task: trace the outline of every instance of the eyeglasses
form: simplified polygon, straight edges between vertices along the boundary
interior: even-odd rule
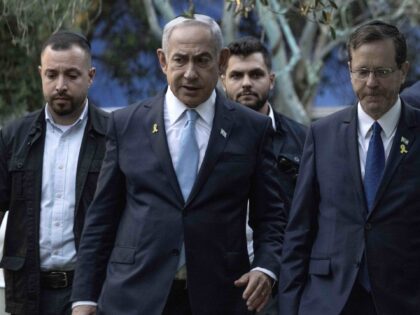
[[[390,77],[390,75],[396,71],[398,69],[386,68],[379,68],[371,70],[366,68],[363,68],[352,71],[349,71],[352,73],[352,77],[355,79],[360,80],[367,80],[369,77],[372,72],[374,76],[377,79],[384,79]]]

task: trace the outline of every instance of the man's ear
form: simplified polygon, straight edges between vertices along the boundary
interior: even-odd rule
[[[226,81],[225,83],[226,79],[226,73],[222,73],[220,76],[220,80],[222,83],[223,90],[226,91]]]
[[[89,70],[88,74],[89,78],[89,88],[90,86],[93,82],[96,72],[96,68],[95,67],[91,67]]]
[[[165,54],[162,48],[158,48],[160,49],[157,49],[157,55],[159,62],[161,68],[164,74],[166,74],[168,65],[167,63]]]
[[[401,85],[405,82],[406,78],[407,75],[410,67],[410,65],[408,61],[404,62],[401,66],[402,76]]]
[[[38,67],[38,71],[41,77],[42,77],[42,68],[40,64]]]
[[[270,90],[272,90],[274,88],[275,84],[275,74],[276,73],[272,72],[269,74],[270,84]]]
[[[222,48],[219,55],[219,75],[224,74],[227,68],[228,61],[229,59],[230,53],[229,49],[225,48]]]

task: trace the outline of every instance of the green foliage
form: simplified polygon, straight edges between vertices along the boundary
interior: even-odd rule
[[[5,121],[22,113],[40,108],[43,104],[42,90],[37,68],[39,64],[40,45],[50,34],[61,28],[81,30],[87,33],[91,27],[91,23],[100,8],[100,0],[0,0],[0,67],[1,71],[0,90],[0,125]]]

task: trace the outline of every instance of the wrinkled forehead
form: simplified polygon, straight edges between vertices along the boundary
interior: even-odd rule
[[[195,54],[208,53],[215,56],[217,55],[217,46],[216,41],[209,28],[205,25],[201,23],[202,24],[185,24],[177,26],[173,29],[169,37],[167,48],[169,54],[173,53],[176,51],[182,51]]]

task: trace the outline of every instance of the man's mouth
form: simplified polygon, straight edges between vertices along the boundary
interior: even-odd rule
[[[192,91],[200,90],[199,89],[199,87],[194,86],[190,86],[184,85],[182,87],[187,90]]]

